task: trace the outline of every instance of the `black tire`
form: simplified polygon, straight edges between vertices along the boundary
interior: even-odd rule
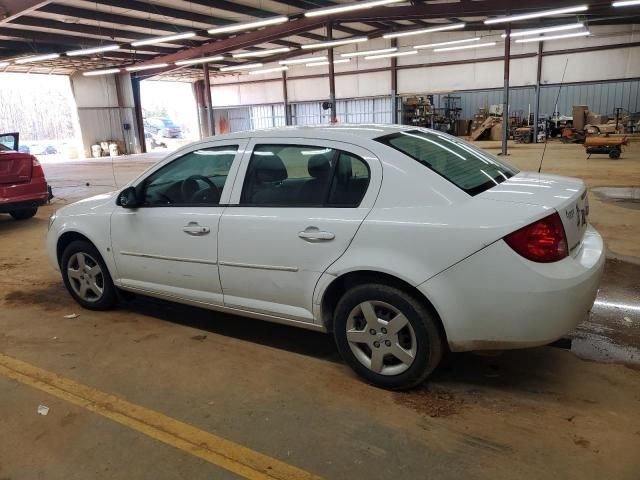
[[[419,300],[401,289],[381,284],[363,284],[347,291],[338,302],[334,315],[334,337],[340,354],[356,373],[368,382],[382,388],[394,390],[409,389],[423,382],[439,364],[443,353],[443,338],[438,321],[430,310]],[[347,338],[348,323],[355,317],[351,314],[367,301],[376,304],[376,318],[385,311],[384,303],[392,307],[406,318],[414,334],[411,339],[415,339],[415,357],[407,369],[397,374],[389,374],[377,373],[361,362],[353,351]],[[399,360],[390,353],[384,353],[382,370],[394,368],[393,362]],[[386,343],[389,349],[391,346],[382,335],[388,333],[384,329],[375,338],[380,337],[378,344]],[[358,344],[357,350],[364,349],[373,353],[374,345]],[[371,332],[368,325],[363,330],[366,334]],[[398,342],[403,331],[395,337]],[[362,327],[356,329],[360,334]],[[405,340],[408,332],[404,330]]]
[[[31,218],[36,215],[37,211],[37,207],[31,207],[33,208],[28,208],[17,210],[10,212],[10,214],[14,219],[19,221],[21,220],[25,220]]]
[[[618,149],[612,149],[609,153],[609,158],[612,159],[619,159],[621,155],[621,151]]]
[[[66,288],[75,301],[84,308],[97,311],[108,310],[114,307],[117,302],[117,290],[114,285],[106,265],[97,249],[89,242],[82,240],[77,240],[70,243],[65,249],[62,255],[60,264],[63,280]],[[78,294],[72,285],[72,282],[82,282],[79,280],[70,278],[69,269],[71,258],[77,254],[83,254],[100,266],[101,272],[99,282],[102,289],[102,294],[94,299],[85,299]]]

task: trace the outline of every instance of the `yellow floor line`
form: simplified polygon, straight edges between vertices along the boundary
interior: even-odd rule
[[[103,416],[157,440],[186,452],[248,479],[311,480],[320,477],[210,433],[201,430],[155,411],[136,405],[114,395],[105,393],[0,353],[0,375],[13,379]]]

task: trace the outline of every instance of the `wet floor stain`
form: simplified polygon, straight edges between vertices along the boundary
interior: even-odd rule
[[[14,290],[8,293],[4,296],[4,302],[9,306],[31,306],[36,305],[48,311],[53,311],[75,306],[75,304],[67,292],[62,284],[56,283],[46,285],[29,289]]]
[[[588,318],[578,326],[572,337],[571,351],[582,358],[599,361],[618,362],[640,367],[640,265],[617,260],[607,260],[605,271],[600,290]]]
[[[598,199],[608,203],[613,203],[626,208],[640,209],[640,187],[634,187],[596,187],[591,189]]]
[[[394,401],[419,413],[433,418],[442,417],[447,417],[459,413],[464,404],[464,399],[454,393],[428,384],[425,384],[415,389],[407,392],[394,392]]]

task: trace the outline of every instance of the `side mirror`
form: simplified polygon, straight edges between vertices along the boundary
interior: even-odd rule
[[[135,187],[128,187],[119,193],[116,203],[119,206],[129,209],[134,209],[139,207],[140,205]]]

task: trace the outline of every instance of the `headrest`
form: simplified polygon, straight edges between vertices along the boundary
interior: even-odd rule
[[[288,176],[287,170],[283,162],[279,156],[275,155],[270,155],[268,156],[261,156],[256,167],[256,178],[260,183],[269,182],[274,182],[286,180]]]
[[[322,155],[314,155],[309,159],[308,164],[308,171],[311,177],[318,178],[326,178],[330,173],[331,168],[330,163],[326,156]]]

